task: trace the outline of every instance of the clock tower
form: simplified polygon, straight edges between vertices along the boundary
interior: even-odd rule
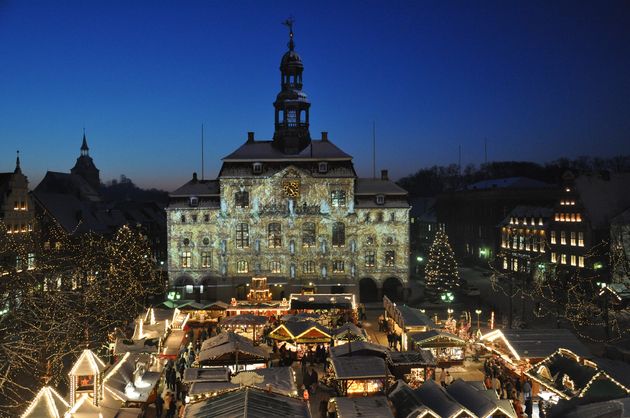
[[[281,76],[281,90],[278,94],[274,103],[275,113],[275,129],[273,139],[274,147],[286,154],[297,154],[304,150],[311,142],[309,130],[309,113],[310,103],[306,95],[302,90],[302,75],[304,67],[300,57],[294,49],[293,21],[289,19],[285,23],[289,28],[289,37],[288,50],[282,57],[280,66]]]

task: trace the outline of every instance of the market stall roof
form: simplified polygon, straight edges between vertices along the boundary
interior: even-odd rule
[[[564,418],[598,418],[621,417],[626,417],[630,408],[630,397],[626,397],[620,399],[610,400],[602,402],[596,402],[583,405],[561,405],[565,408],[562,413]],[[560,403],[565,402],[569,403],[572,401],[561,401],[558,405],[552,409],[552,414],[555,409],[561,407]]]
[[[345,340],[357,338],[363,341],[367,341],[368,339],[365,329],[359,327],[351,322],[347,322],[337,329],[333,330],[333,339],[338,340]]]
[[[416,332],[408,333],[407,337],[419,346],[424,348],[435,347],[460,347],[466,345],[466,341],[459,337],[451,333],[441,330],[433,329],[425,332]]]
[[[289,367],[274,367],[249,371],[246,373],[259,375],[261,379],[257,379],[250,385],[265,390],[269,389],[274,392],[294,397],[297,393],[297,388],[294,371]],[[192,383],[189,394],[192,396],[201,395],[225,390],[238,388],[242,385],[238,382],[238,377],[231,382],[226,378],[222,381],[205,381],[199,380]],[[244,372],[240,372],[237,376]]]
[[[98,406],[94,405],[90,399],[87,394],[83,394],[70,410],[66,413],[65,417],[72,418],[92,418],[101,416],[101,410]]]
[[[231,312],[238,311],[263,311],[274,310],[285,311],[289,309],[289,303],[284,303],[281,301],[254,301],[240,300],[238,301],[233,301],[236,303],[228,305],[227,311]]]
[[[419,349],[421,350],[409,351],[404,351],[400,352],[396,351],[390,351],[388,355],[389,360],[394,366],[409,365],[427,366],[431,367],[436,366],[436,358],[430,350],[426,349]]]
[[[374,356],[362,356],[350,357],[333,357],[330,359],[335,377],[337,380],[360,379],[384,378],[389,374],[385,362],[382,358]]]
[[[290,294],[290,309],[294,310],[301,309],[353,309],[356,307],[354,294]]]
[[[554,353],[531,367],[526,373],[530,377],[549,390],[555,393],[564,399],[578,398],[594,398],[599,400],[626,397],[630,394],[630,390],[602,370],[598,368],[596,364],[580,357],[571,351],[560,348]]]
[[[239,314],[241,315],[232,316],[224,318],[220,321],[220,325],[225,326],[252,326],[263,325],[269,322],[268,317],[251,314]]]
[[[71,376],[86,376],[99,374],[99,373],[104,371],[107,367],[105,363],[89,349],[85,349],[79,357],[73,366],[68,374]]]
[[[388,347],[364,341],[353,341],[346,344],[335,346],[329,348],[330,356],[333,357],[362,356],[374,356],[382,358],[386,358],[390,351]]]
[[[268,355],[266,351],[259,347],[254,346],[251,340],[247,338],[230,331],[228,331],[206,340],[203,344],[198,356],[198,362],[201,364],[230,365],[238,362],[244,364],[249,364],[263,362],[267,359]]]
[[[181,344],[185,337],[185,330],[172,330],[169,335],[166,339],[164,343],[162,354],[164,356],[170,357],[178,355]]]
[[[328,342],[331,338],[331,333],[329,329],[318,323],[313,321],[289,321],[272,330],[269,336],[270,338],[282,341],[294,341],[298,343],[321,342]]]
[[[508,407],[504,404],[499,402],[499,398],[496,395],[496,391],[490,389],[496,399],[491,398],[483,395],[479,392],[486,392],[487,389],[480,390],[461,379],[457,379],[446,387],[446,391],[458,402],[479,417],[489,417],[498,414],[502,414],[507,417],[512,418],[517,418],[516,413],[510,402],[507,403]]]
[[[254,418],[282,417],[291,418],[307,418],[311,416],[307,405],[303,400],[261,390],[256,388],[246,387],[186,405],[184,413],[184,418],[239,418],[243,417]]]
[[[132,340],[124,338],[117,338],[115,342],[114,349],[114,355],[123,355],[128,352],[135,353],[158,353],[159,338],[144,338],[136,340]]]
[[[104,387],[118,399],[125,402],[137,402],[146,403],[153,390],[160,379],[161,372],[145,370],[140,374],[141,370],[138,370],[138,364],[148,365],[151,360],[150,355],[146,354],[138,354],[126,353],[123,357],[119,359],[107,373],[103,380]]]
[[[375,395],[377,396],[363,397],[355,397],[351,398],[345,397],[335,397],[330,400],[335,403],[338,418],[394,418],[391,408],[389,406],[387,398],[382,395]]]
[[[399,417],[406,417],[419,418],[423,417],[440,418],[439,414],[432,410],[423,403],[416,391],[409,386],[402,380],[398,380],[393,387],[388,396],[394,406],[398,418]]]
[[[301,313],[293,314],[288,314],[284,315],[280,318],[282,322],[283,321],[300,321],[317,319],[321,316],[319,314],[312,312],[299,312]]]
[[[229,380],[229,369],[223,367],[211,368],[203,368],[189,367],[184,370],[183,382],[187,383],[204,382],[223,382]]]
[[[422,403],[443,418],[452,418],[469,415],[471,416],[475,416],[472,412],[456,400],[442,387],[431,379],[424,382],[419,388],[414,389]]]
[[[65,413],[69,409],[69,405],[51,386],[43,386],[40,390],[30,404],[22,416],[22,418],[63,418]]]
[[[552,354],[560,347],[565,348],[580,356],[591,357],[590,351],[569,330],[561,328],[555,328],[551,329],[504,330],[494,330],[480,337],[482,342],[486,341],[491,342],[499,341],[507,347],[510,356],[518,360],[526,358],[533,359],[542,359]]]
[[[385,296],[383,298],[383,304],[384,308],[391,318],[395,321],[398,326],[407,331],[411,328],[418,328],[419,331],[430,329],[435,327],[435,323],[426,315],[421,310],[404,305],[401,305],[391,301],[390,299]]]

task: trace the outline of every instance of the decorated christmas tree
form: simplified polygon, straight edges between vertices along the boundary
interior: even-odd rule
[[[446,292],[452,292],[456,290],[460,287],[460,282],[457,265],[453,251],[448,241],[447,235],[443,231],[438,231],[435,236],[435,240],[430,248],[425,270],[426,290],[428,293],[439,294]]]

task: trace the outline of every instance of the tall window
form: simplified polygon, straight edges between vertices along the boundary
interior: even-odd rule
[[[561,254],[561,258],[560,260],[561,264],[567,264],[567,258],[566,254]]]
[[[314,261],[308,260],[309,261],[304,261],[303,266],[303,273],[308,274],[314,274],[315,272],[315,265]]]
[[[554,230],[550,231],[550,243],[552,244],[556,244],[556,231],[552,231]]]
[[[332,191],[331,192],[331,198],[332,206],[335,207],[344,207],[346,204],[346,192],[343,190],[334,190]]]
[[[269,248],[279,248],[282,246],[281,227],[281,223],[270,223],[268,226],[268,244]]]
[[[552,263],[556,263],[557,261],[557,254],[555,252],[551,252],[551,261]]]
[[[245,248],[249,247],[249,225],[246,223],[238,223],[236,227],[236,248]]]
[[[209,268],[211,265],[211,253],[207,251],[203,251],[202,253],[201,251],[201,267],[204,268]]]
[[[584,233],[582,232],[578,232],[578,246],[583,247],[584,247]]]
[[[35,254],[33,253],[28,253],[27,258],[27,270],[33,270],[35,267]]]
[[[247,261],[245,260],[241,260],[237,261],[237,273],[248,273],[249,271],[249,266]]]
[[[345,224],[341,222],[337,222],[333,224],[332,233],[332,243],[333,247],[340,247],[345,245]]]
[[[249,193],[246,191],[239,191],[235,193],[235,206],[239,208],[247,208],[249,205]]]
[[[578,256],[578,266],[580,267],[584,267],[585,265],[585,260],[584,256]]]
[[[182,268],[190,268],[192,263],[192,253],[189,251],[185,251],[181,253],[180,263]]]
[[[566,245],[566,231],[561,231],[560,236],[560,244],[562,245]]]
[[[392,267],[390,266],[394,266],[395,262],[395,251],[390,251],[392,250],[388,251],[385,251],[385,266]]]
[[[576,266],[577,264],[577,259],[576,255],[571,255],[570,258],[570,262],[571,266]]]
[[[282,271],[282,265],[280,261],[275,260],[270,262],[270,269],[271,273],[281,273]]]
[[[503,269],[506,270],[508,269],[508,262],[507,257],[503,257]]]
[[[345,269],[345,265],[343,260],[334,260],[333,263],[333,273],[343,273]]]
[[[570,234],[570,244],[571,246],[575,246],[576,244],[576,233],[573,231],[571,231]]]
[[[370,250],[365,253],[365,266],[368,267],[374,267],[375,265],[375,252]]]
[[[302,237],[303,247],[314,247],[316,244],[316,228],[315,223],[311,222],[304,222],[302,229]]]

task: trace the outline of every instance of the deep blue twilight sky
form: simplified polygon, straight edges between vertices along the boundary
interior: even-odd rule
[[[322,130],[330,131],[330,139],[354,157],[359,175],[371,175],[372,120],[376,120],[378,168],[388,168],[395,179],[427,165],[456,163],[459,143],[463,149],[463,164],[483,162],[483,140],[487,138],[489,159],[546,161],[563,156],[594,155],[609,156],[630,152],[630,2],[542,1],[450,2],[440,1],[298,1],[36,1],[0,0],[0,171],[13,170],[14,152],[20,148],[24,170],[35,187],[46,170],[69,171],[78,155],[82,130],[85,125],[92,154],[105,182],[123,173],[142,186],[156,186],[171,190],[189,179],[193,171],[200,171],[200,124],[206,126],[206,174],[215,177],[222,158],[246,140],[246,131],[256,131],[256,138],[270,138],[273,132],[273,101],[279,89],[279,60],[286,49],[287,29],[279,23],[291,14],[295,17],[296,48],[305,62],[304,87],[311,100],[311,134],[318,139]]]

